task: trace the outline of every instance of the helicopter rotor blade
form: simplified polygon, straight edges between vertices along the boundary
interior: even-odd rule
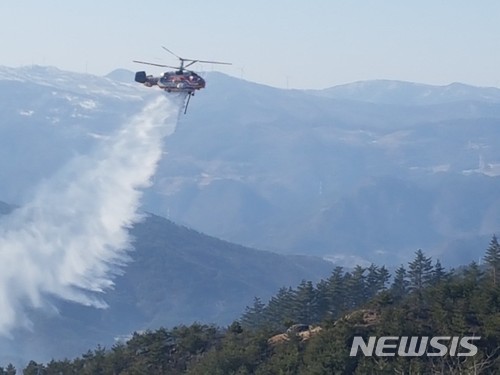
[[[143,64],[155,66],[161,67],[165,67],[170,68],[177,69],[180,67],[176,67],[168,65],[152,63],[148,62],[133,60],[133,62]]]
[[[179,59],[181,60],[185,60],[179,56],[178,55],[174,53],[170,50],[164,46],[162,46],[162,48]]]
[[[162,46],[162,48],[179,59],[180,60],[186,62],[192,62],[188,65],[191,65],[197,62],[204,63],[220,64],[227,65],[232,65],[232,63],[223,62],[213,61],[204,60],[194,59],[184,58],[179,56],[164,46]]]
[[[185,64],[184,68],[188,67],[198,62],[201,63],[221,64],[224,65],[232,65],[232,63],[220,62],[213,61],[199,60],[183,59],[183,61],[190,61],[186,66]]]
[[[215,64],[228,65],[232,65],[232,63],[225,62],[211,61],[201,60],[197,60],[194,62],[207,63]]]
[[[197,60],[189,60],[187,61],[192,61],[183,67],[186,68],[196,63],[197,62],[199,61]]]
[[[176,67],[168,65],[147,62],[134,60],[134,62],[142,64],[153,65],[151,66],[165,67],[170,68],[177,69],[182,72],[184,69],[198,62],[201,63],[215,64],[228,65],[232,65],[232,63],[205,60],[189,59],[181,57],[176,54],[163,45],[162,47],[163,49],[174,56],[179,59],[181,63],[180,66]],[[184,64],[185,62],[189,62],[185,65]]]

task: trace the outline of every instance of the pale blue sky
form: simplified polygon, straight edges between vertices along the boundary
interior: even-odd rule
[[[237,77],[278,87],[303,88],[324,88],[339,84],[368,79],[394,79],[441,85],[458,82],[482,86],[500,86],[500,1],[496,0],[424,0],[414,1],[392,0],[241,0],[219,0],[215,1],[189,0],[178,1],[154,0],[131,1],[125,0],[43,0],[0,0],[1,65],[13,67],[32,64],[56,66],[61,69],[103,75],[116,68],[140,70],[141,66],[130,61],[136,59],[169,64],[177,63],[159,47],[164,45],[183,57],[227,61],[235,65],[228,67],[195,65],[198,70],[218,70]],[[147,69],[158,74],[162,69]]]

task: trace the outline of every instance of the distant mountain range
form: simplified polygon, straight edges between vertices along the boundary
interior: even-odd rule
[[[382,81],[359,82],[319,91],[279,90],[214,73],[208,77],[208,89],[195,98],[191,112],[181,119],[181,128],[166,141],[170,160],[161,163],[157,181],[151,192],[153,201],[163,203],[156,211],[222,238],[280,252],[316,254],[352,264],[361,260],[397,264],[405,261],[419,248],[452,264],[471,261],[478,246],[483,249],[500,226],[498,183],[500,174],[500,90],[455,84],[441,87],[404,82]]]
[[[416,83],[385,80],[375,80],[371,81],[363,81],[337,86],[322,90],[308,90],[309,93],[334,99],[345,99],[380,104],[391,104],[407,106],[422,105],[435,105],[454,102],[475,101],[494,103],[500,103],[500,89],[492,87],[476,87],[459,83],[454,83],[444,86],[434,86]]]
[[[178,130],[165,141],[166,155],[161,162],[153,184],[144,197],[144,209],[214,236],[253,247],[281,252],[325,256],[351,265],[355,262],[375,260],[395,264],[408,260],[420,246],[428,253],[445,261],[468,262],[477,246],[485,247],[490,237],[500,226],[498,183],[500,172],[500,89],[473,87],[457,83],[441,86],[383,80],[351,83],[322,90],[285,90],[257,84],[213,72],[206,75],[207,87],[193,98],[187,115],[180,116]],[[0,122],[0,180],[10,182],[0,185],[0,199],[21,204],[38,181],[49,176],[75,154],[85,153],[149,100],[162,93],[132,83],[133,72],[118,70],[104,77],[66,72],[53,68],[36,66],[16,69],[0,67],[0,94],[3,105]],[[454,249],[458,240],[460,251]]]
[[[33,313],[34,332],[14,332],[16,340],[3,339],[0,345],[3,361],[68,356],[133,330],[196,321],[226,323],[237,317],[256,295],[266,299],[283,285],[296,285],[302,279],[316,280],[329,274],[333,264],[311,256],[325,257],[347,266],[372,262],[394,266],[408,261],[418,247],[449,265],[466,263],[484,251],[492,234],[500,229],[500,90],[455,84],[439,87],[406,82],[384,81],[359,82],[317,91],[275,89],[214,72],[207,74],[207,88],[194,96],[187,115],[180,115],[177,131],[165,141],[165,153],[151,186],[143,196],[143,210],[155,213],[132,230],[137,246],[124,275],[117,278],[115,289],[104,296],[111,308],[98,310],[53,300],[60,314]],[[34,66],[16,69],[0,67],[0,182],[0,200],[20,205],[31,196],[38,183],[47,178],[74,156],[87,153],[160,92],[131,82],[134,73],[120,70],[103,77],[67,72],[49,67]],[[257,248],[302,256],[281,255],[232,244],[214,237]],[[13,208],[0,202],[0,213],[5,214]]]
[[[130,233],[134,238],[135,251],[130,253],[131,260],[124,269],[124,274],[115,278],[115,287],[101,297],[110,307],[104,310],[58,301],[52,301],[59,313],[35,310],[31,315],[34,331],[18,330],[14,332],[14,339],[0,339],[0,363],[16,362],[21,363],[26,357],[46,361],[52,358],[74,357],[99,344],[110,347],[113,343],[112,339],[128,335],[135,331],[195,322],[227,324],[239,317],[247,306],[252,305],[255,296],[265,301],[277,292],[280,287],[298,285],[302,279],[318,281],[329,275],[333,267],[331,263],[315,257],[283,255],[248,248],[223,241],[175,224],[159,216],[149,215],[144,221],[134,226]],[[6,214],[14,208],[0,201],[0,212]]]

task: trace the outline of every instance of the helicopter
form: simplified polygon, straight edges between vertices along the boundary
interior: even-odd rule
[[[142,61],[133,60],[133,62],[142,64],[177,69],[174,71],[163,72],[160,76],[146,75],[146,71],[139,71],[135,73],[135,81],[148,87],[157,86],[165,91],[169,93],[183,93],[187,94],[187,99],[184,111],[186,114],[190,98],[195,95],[195,91],[206,87],[206,81],[196,73],[186,68],[196,63],[204,63],[228,65],[232,65],[231,63],[223,62],[184,58],[177,55],[166,47],[162,46],[163,49],[177,58],[180,62],[180,66],[173,66]]]

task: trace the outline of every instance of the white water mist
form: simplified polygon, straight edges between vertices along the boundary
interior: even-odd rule
[[[25,313],[27,308],[39,308],[44,306],[47,295],[98,307],[104,307],[105,303],[94,292],[102,292],[113,285],[112,278],[118,267],[127,260],[127,251],[131,248],[128,228],[142,217],[138,212],[142,189],[148,186],[162,153],[162,139],[175,131],[179,110],[182,105],[182,97],[168,99],[164,96],[160,96],[139,114],[123,125],[117,133],[103,140],[92,153],[73,159],[54,175],[39,186],[31,201],[0,220],[0,312],[0,334],[6,335],[16,326],[30,326]]]

